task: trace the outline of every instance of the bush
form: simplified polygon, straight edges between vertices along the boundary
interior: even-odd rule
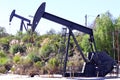
[[[9,49],[9,44],[2,44],[2,48],[4,51],[8,51]]]
[[[23,42],[29,42],[30,38],[30,35],[24,35],[22,39]]]
[[[37,41],[35,44],[35,46],[40,47],[41,47],[40,42],[41,41]]]
[[[1,58],[0,59],[0,65],[5,65],[9,60],[5,57]]]
[[[4,66],[0,66],[0,73],[5,73],[6,72],[6,68]]]
[[[0,54],[0,58],[6,57],[6,55],[1,49]]]
[[[49,57],[49,54],[53,51],[52,46],[48,45],[50,44],[46,44],[42,46],[40,50],[40,57],[41,55],[44,59],[45,58]]]
[[[20,59],[20,63],[23,65],[28,65],[32,63],[32,59],[31,61],[30,57],[27,56],[23,57],[23,55]]]
[[[37,61],[34,65],[38,68],[40,69],[41,68],[44,66],[44,63],[40,61]]]
[[[8,44],[9,43],[9,39],[8,39],[4,37],[5,38],[0,38],[0,44]]]
[[[48,64],[51,70],[52,69],[53,69],[59,66],[59,62],[58,59],[54,58],[51,58],[48,62]]]
[[[33,53],[29,53],[28,56],[29,57],[31,61],[36,62],[41,60],[36,54],[32,52]]]
[[[13,60],[15,63],[19,63],[20,62],[20,58],[21,56],[20,55],[15,55],[13,58]]]
[[[24,46],[20,46],[22,45],[15,44],[16,45],[12,45],[10,48],[10,52],[14,54],[18,52],[20,52],[21,53],[26,52],[26,47]]]
[[[48,73],[53,73],[51,74],[59,72],[58,70],[59,68],[59,63],[58,59],[54,58],[52,58],[48,61],[47,65],[47,69]]]
[[[0,51],[0,65],[5,65],[8,61],[8,59],[6,55],[3,51]]]
[[[0,39],[0,44],[2,45],[2,49],[6,51],[10,50],[9,49],[9,40],[11,40],[6,37]]]

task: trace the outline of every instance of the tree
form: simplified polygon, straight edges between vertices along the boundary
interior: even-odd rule
[[[110,13],[109,12],[105,12],[107,13],[101,15],[101,17],[96,20],[96,30],[94,31],[95,39],[98,51],[107,50],[111,55],[112,49],[112,33],[114,30],[114,26],[112,17]]]
[[[54,29],[52,29],[47,32],[48,35],[52,35],[56,33]]]
[[[4,38],[0,38],[0,44],[1,48],[5,51],[8,51],[9,49],[9,42],[10,40],[6,37],[2,37]]]
[[[119,56],[120,56],[119,52],[120,54],[120,50],[118,49],[120,49],[119,44],[120,46],[120,15],[115,21],[114,27],[115,25],[115,30],[113,36],[113,40],[114,38],[113,42],[114,48],[113,46],[114,53],[116,53],[116,55],[114,55],[114,57],[117,61],[119,59],[120,60]]]
[[[6,32],[6,29],[4,27],[0,27],[0,37],[4,37],[8,35]]]
[[[82,40],[80,45],[81,45],[82,49],[86,55],[87,52],[90,52],[91,48],[90,47],[89,39],[89,35],[83,35]]]
[[[115,28],[116,28],[120,29],[120,15],[115,21]]]

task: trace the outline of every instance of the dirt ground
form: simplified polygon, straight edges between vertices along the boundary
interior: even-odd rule
[[[0,80],[120,80],[120,78],[114,78],[116,77],[110,78],[96,77],[89,78],[83,77],[78,77],[74,78],[76,77],[71,77],[67,78],[63,77],[60,75],[42,75],[38,76],[30,77],[26,75],[22,75],[8,74],[0,74]]]

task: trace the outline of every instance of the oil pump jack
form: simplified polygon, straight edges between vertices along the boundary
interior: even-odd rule
[[[30,20],[17,14],[15,14],[15,10],[13,10],[10,16],[9,21],[10,23],[12,21],[13,17],[17,17],[17,18],[21,19],[20,31],[23,31],[23,25],[24,27],[27,32],[28,28],[29,24],[30,26]],[[26,27],[24,22],[26,21],[27,23],[27,27]]]
[[[40,5],[40,6],[37,10],[34,16],[34,17],[31,27],[33,32],[34,32],[41,18],[44,18],[51,21],[58,23],[67,27],[69,31],[68,39],[66,47],[66,51],[65,56],[63,70],[63,76],[65,77],[69,77],[70,75],[70,74],[66,72],[66,69],[68,57],[68,53],[70,41],[70,39],[71,35],[83,59],[86,64],[84,69],[84,73],[74,74],[74,76],[79,77],[103,77],[107,75],[108,73],[112,71],[114,64],[115,66],[115,61],[108,55],[106,51],[97,51],[97,50],[94,38],[93,31],[93,30],[89,28],[79,24],[73,22],[62,18],[54,15],[47,12],[45,12],[45,5],[46,3],[45,2]],[[85,33],[89,35],[89,39],[92,50],[92,52],[89,52],[88,57],[85,57],[81,48],[78,44],[78,43],[72,31],[74,30],[77,30],[81,32]],[[15,15],[15,11],[13,11],[10,17],[10,22],[13,16],[15,16],[22,19],[28,21],[29,23],[29,20],[24,19],[26,18],[21,17],[16,14]]]

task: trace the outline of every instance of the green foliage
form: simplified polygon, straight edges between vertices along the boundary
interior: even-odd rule
[[[41,41],[36,41],[35,46],[37,47],[41,47],[40,42]]]
[[[51,58],[48,62],[49,67],[52,69],[59,66],[59,62],[58,59],[54,58]]]
[[[106,13],[102,15],[101,16],[101,17],[97,19],[96,24],[96,29],[94,33],[95,37],[96,45],[97,43],[97,48],[99,51],[106,50],[110,53],[113,51],[111,51],[112,49],[112,34],[111,34],[114,30],[113,20],[112,19],[110,15],[110,14],[107,13],[109,12]]]
[[[28,58],[29,57],[31,61],[36,62],[42,60],[34,53],[32,52],[28,54]]]
[[[7,37],[3,37],[5,38],[0,38],[0,43],[3,44],[8,44],[9,43],[9,39],[8,41]]]
[[[47,32],[48,35],[52,35],[56,33],[54,29],[52,29]]]
[[[7,64],[8,60],[9,61],[7,57],[4,57],[0,58],[0,65],[4,65]]]
[[[25,42],[29,42],[30,38],[30,35],[25,35],[24,37],[23,35],[22,41]]]
[[[50,41],[49,44],[50,44],[52,48],[54,53],[58,53],[58,49],[63,46],[60,45],[61,40],[61,36],[59,35],[53,34],[55,35],[51,35],[50,37]],[[52,43],[52,44],[51,45],[51,43]]]
[[[115,28],[120,30],[120,16],[116,19],[115,24],[114,26]]]
[[[20,64],[25,65],[32,63],[32,61],[28,55],[26,56],[23,57],[23,55],[20,59]]]
[[[25,52],[26,52],[26,47],[24,46],[19,46],[18,49],[18,51],[22,53]]]
[[[0,27],[0,38],[3,37],[5,37],[9,35],[6,33],[6,29],[4,27]]]
[[[4,38],[0,38],[0,44],[2,48],[4,51],[8,51],[9,49],[9,39],[6,37],[2,37]]]
[[[36,32],[32,32],[31,30],[28,30],[26,33],[22,34],[22,36],[21,40],[24,42],[28,43],[32,43],[36,41],[37,39],[38,41],[38,36],[40,35]]]
[[[85,35],[83,36],[80,46],[81,44],[82,49],[85,53],[90,52],[91,48],[90,49],[90,44],[88,38],[89,40],[89,35]]]
[[[4,51],[8,51],[9,49],[9,44],[2,44],[2,48]]]
[[[26,47],[32,47],[32,43],[26,43]]]
[[[76,41],[77,40],[79,45],[81,45],[83,38],[84,35],[77,35],[76,37]]]
[[[53,50],[52,46],[50,44],[46,44],[42,46],[40,50],[40,56],[42,56],[44,58],[49,57],[49,55]]]
[[[74,61],[68,61],[67,64],[67,66],[74,66]]]
[[[25,52],[26,52],[26,47],[21,45],[15,44],[16,45],[12,45],[10,48],[10,52],[14,54],[18,52],[22,53]]]
[[[0,58],[6,57],[6,55],[1,49],[0,52]]]
[[[45,64],[41,61],[37,61],[35,64],[36,67],[38,68],[42,68],[44,65]]]
[[[6,57],[8,56],[2,51],[0,51],[0,65],[4,65],[10,60]]]
[[[68,55],[70,57],[72,57],[74,55],[73,50],[69,50]]]
[[[21,32],[23,31],[17,31],[15,38],[18,40],[19,40],[25,35]]]
[[[59,72],[58,70],[59,68],[59,60],[56,58],[53,58],[49,59],[49,60],[46,67],[48,68],[46,69],[48,72],[49,73],[53,73],[51,74]]]
[[[13,58],[13,60],[15,63],[19,63],[20,62],[20,58],[21,56],[20,55],[15,55]]]

